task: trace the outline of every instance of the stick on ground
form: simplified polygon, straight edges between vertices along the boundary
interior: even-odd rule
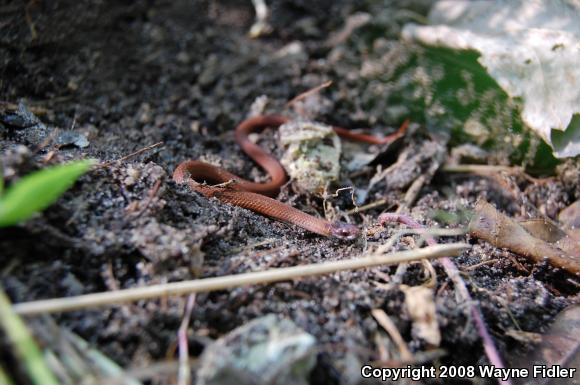
[[[382,265],[389,265],[429,258],[456,256],[471,246],[464,243],[451,244],[432,246],[420,249],[397,252],[385,255],[371,255],[352,259],[274,269],[258,272],[202,279],[114,291],[63,298],[44,300],[15,304],[13,308],[16,313],[23,315],[62,312],[94,307],[99,306],[108,306],[120,303],[170,296],[174,296],[219,290],[241,286],[291,280],[305,277],[332,273],[340,271],[372,267]]]

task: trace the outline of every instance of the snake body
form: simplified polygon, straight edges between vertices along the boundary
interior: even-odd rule
[[[341,221],[331,222],[324,219],[315,217],[288,205],[271,198],[277,195],[281,186],[288,181],[286,173],[279,161],[260,147],[249,140],[248,135],[268,127],[277,127],[289,121],[287,117],[276,115],[266,115],[249,118],[237,126],[235,132],[236,141],[243,151],[270,175],[271,180],[265,183],[257,183],[246,180],[223,169],[201,161],[193,160],[184,161],[178,165],[173,174],[173,180],[177,183],[187,183],[192,190],[199,192],[207,197],[214,197],[226,203],[248,209],[263,215],[286,223],[293,224],[312,232],[325,236],[332,236],[340,239],[351,240],[357,238],[360,233],[358,227]],[[403,124],[397,132],[384,138],[378,138],[373,136],[354,133],[343,128],[333,127],[338,135],[349,139],[378,144],[390,142],[404,134],[407,124]],[[225,186],[212,186],[207,184],[225,184]]]

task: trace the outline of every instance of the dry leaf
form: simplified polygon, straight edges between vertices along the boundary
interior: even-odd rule
[[[565,226],[569,228],[580,228],[580,200],[578,200],[560,212],[558,218],[561,223]]]
[[[554,245],[533,236],[514,220],[499,212],[490,204],[484,200],[479,200],[476,204],[475,213],[468,227],[469,233],[473,236],[484,240],[500,248],[505,248],[530,259],[536,262],[540,262],[546,259],[553,265],[567,270],[571,273],[580,275],[580,257],[577,255],[570,255],[556,246],[564,243],[562,239]]]
[[[412,287],[402,286],[402,289],[405,294],[405,301],[409,314],[413,321],[412,328],[412,333],[417,337],[434,346],[439,346],[441,340],[441,336],[437,319],[436,308],[433,298],[433,291],[423,286],[416,286]]]

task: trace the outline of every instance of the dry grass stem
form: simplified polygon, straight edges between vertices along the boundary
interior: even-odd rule
[[[148,299],[182,295],[219,290],[242,286],[292,280],[310,276],[322,275],[341,271],[373,267],[381,265],[390,265],[419,260],[425,258],[432,258],[457,256],[470,245],[463,243],[450,244],[433,246],[415,250],[403,251],[385,255],[372,254],[367,256],[346,260],[274,269],[258,272],[209,278],[115,291],[90,294],[72,297],[44,300],[22,303],[14,305],[14,311],[19,314],[27,315],[70,311],[100,306],[109,306],[115,304]]]
[[[413,361],[413,355],[408,348],[406,343],[395,325],[385,312],[381,309],[373,309],[371,312],[373,316],[380,326],[385,329],[391,338],[395,343],[399,350],[401,355],[401,359],[405,361]]]

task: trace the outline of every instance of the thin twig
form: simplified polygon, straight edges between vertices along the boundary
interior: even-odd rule
[[[530,182],[538,184],[547,184],[555,178],[551,177],[541,179],[535,178],[526,173],[523,167],[513,166],[487,165],[459,164],[456,165],[444,165],[441,170],[450,173],[472,173],[482,175],[489,175],[502,173],[506,173],[512,175],[519,175]]]
[[[191,383],[191,379],[189,361],[189,355],[187,334],[187,330],[189,326],[191,315],[195,302],[196,295],[191,293],[188,297],[185,309],[185,313],[178,331],[179,368],[178,373],[178,385],[185,385]]]
[[[161,186],[162,180],[158,179],[155,183],[152,189],[149,191],[147,199],[144,205],[143,206],[136,215],[134,219],[138,218],[148,209],[151,204],[153,200],[157,195]]]
[[[479,308],[474,305],[472,298],[458,269],[454,263],[450,258],[442,257],[441,262],[447,274],[453,283],[459,294],[460,300],[470,308],[470,312],[483,343],[484,349],[491,364],[498,368],[506,368],[492,338],[487,330],[483,316]],[[424,227],[410,217],[406,215],[387,213],[379,215],[379,222],[382,224],[386,222],[399,222],[416,229],[421,229]],[[427,243],[432,247],[437,244],[436,240],[426,232],[424,235]],[[507,385],[512,385],[510,379],[504,380],[499,379],[500,384]]]
[[[313,88],[302,93],[295,97],[286,104],[286,108],[291,106],[297,102],[304,99],[309,96],[320,91],[320,90],[329,87],[332,83],[331,79],[330,81],[325,82],[320,85]]]
[[[476,269],[482,266],[490,264],[493,264],[499,261],[498,259],[493,259],[489,260],[483,261],[474,265],[469,266],[462,269],[464,271],[471,271]]]
[[[344,43],[352,34],[355,30],[363,26],[368,23],[371,19],[371,15],[367,13],[360,12],[352,15],[347,18],[344,25],[338,32],[334,33],[328,38],[324,44],[325,46],[333,48],[340,44]]]
[[[406,343],[393,322],[387,314],[381,309],[372,309],[371,313],[375,319],[387,332],[391,338],[395,343],[400,351],[401,359],[404,361],[413,361],[413,356],[408,347]]]
[[[161,141],[154,144],[147,146],[127,155],[120,158],[116,160],[108,161],[102,164],[101,167],[107,167],[116,162],[121,162],[141,154],[142,153],[150,150],[160,146],[164,144],[164,143],[165,142]]]
[[[253,243],[240,247],[233,248],[229,250],[229,253],[225,254],[228,256],[237,254],[243,252],[250,251],[258,247],[269,245],[278,241],[278,239],[276,238],[266,238],[266,239]]]
[[[13,308],[19,314],[26,315],[69,311],[99,306],[109,306],[113,304],[170,296],[176,296],[200,292],[205,292],[249,285],[284,281],[311,276],[327,274],[341,271],[366,268],[382,265],[389,265],[418,260],[425,258],[436,258],[444,256],[456,256],[471,245],[463,243],[455,243],[405,251],[384,255],[371,254],[367,256],[346,260],[274,269],[258,272],[170,283],[145,287],[90,294],[72,297],[44,300],[15,304]]]
[[[425,184],[428,176],[425,174],[418,176],[408,189],[403,199],[403,204],[399,208],[400,210],[403,206],[410,207],[414,203],[418,195]]]
[[[461,164],[455,165],[444,165],[441,170],[444,172],[455,173],[469,173],[486,174],[502,172],[515,173],[521,172],[521,168],[517,167],[513,167],[496,165],[483,165]]]
[[[388,203],[388,200],[383,198],[365,205],[356,207],[345,212],[349,215],[355,214],[364,211],[378,207],[379,207]]]

